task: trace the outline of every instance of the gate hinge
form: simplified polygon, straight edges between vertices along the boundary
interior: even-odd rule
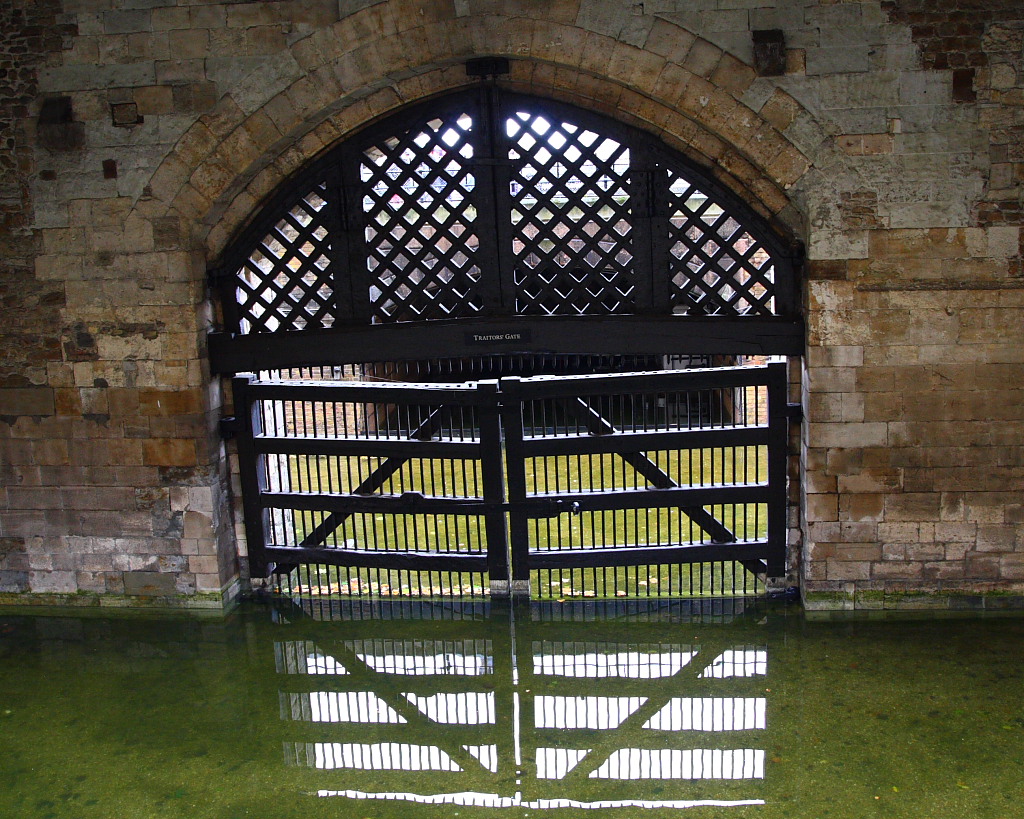
[[[236,437],[241,432],[245,430],[240,419],[235,416],[225,416],[220,419],[219,426],[221,437],[226,440],[230,440]]]
[[[803,419],[803,411],[801,403],[788,403],[786,409],[786,415],[789,420],[795,422],[801,422]]]

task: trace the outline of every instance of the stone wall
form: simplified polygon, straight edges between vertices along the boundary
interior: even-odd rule
[[[836,136],[841,150],[856,158],[857,177],[843,181],[834,233],[811,258],[808,271],[810,331],[805,389],[806,545],[804,551],[805,598],[816,607],[1020,606],[1024,587],[1024,347],[1024,280],[1021,268],[1022,147],[1024,136],[1024,9],[1012,2],[960,2],[940,13],[934,3],[902,0],[882,5],[891,32],[906,24],[908,63],[898,71],[873,75],[874,93],[845,114],[866,132]]]
[[[214,319],[204,272],[267,195],[297,168],[356,127],[412,101],[464,85],[466,58],[497,53],[511,58],[510,87],[591,107],[661,135],[806,243],[807,353],[803,361],[804,408],[794,568],[810,607],[1024,605],[1024,267],[1021,254],[1024,99],[1024,9],[1008,0],[901,0],[689,0],[514,2],[493,0],[209,2],[8,0],[0,4],[0,304],[0,600],[217,605],[236,594],[245,541],[231,501],[230,460],[217,432],[222,386],[209,377],[203,340]],[[760,77],[754,69],[752,29],[785,33],[785,74]]]

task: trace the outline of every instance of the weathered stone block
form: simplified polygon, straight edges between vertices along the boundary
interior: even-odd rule
[[[838,496],[829,494],[806,495],[806,518],[808,522],[821,521],[838,521]]]
[[[29,589],[33,592],[40,593],[68,593],[77,591],[77,584],[76,573],[72,571],[59,571],[51,569],[52,563],[47,562],[28,572]]]
[[[175,575],[162,573],[154,571],[125,571],[122,576],[124,594],[135,596],[154,597],[152,596],[169,597],[176,595]]]
[[[940,501],[940,496],[936,493],[907,493],[886,496],[884,502],[884,513],[886,521],[932,521],[937,520]]]
[[[175,439],[168,438],[143,441],[143,464],[150,466],[195,466],[198,462],[195,443],[188,439]]]
[[[968,554],[966,561],[965,576],[974,579],[997,579],[1000,575],[1000,556],[996,555],[978,555]]]
[[[1014,552],[1018,533],[1017,527],[986,524],[982,524],[977,527],[976,549],[980,552]]]
[[[854,561],[831,559],[826,562],[826,575],[828,580],[852,581],[857,580],[867,580],[872,578],[872,563],[867,561]]]
[[[871,577],[877,580],[912,580],[922,576],[923,568],[923,563],[908,561],[904,559],[896,561],[883,561],[872,564]]]
[[[1001,579],[1006,580],[1024,580],[1024,554],[1018,553],[1016,554],[1004,555],[1000,557],[1000,564],[999,574]]]
[[[856,494],[842,494],[840,502],[840,514],[842,518],[852,521],[859,521],[864,528],[860,530],[862,536],[853,539],[861,540],[866,538],[873,539],[875,535],[875,527],[872,521],[880,521],[883,516],[885,495],[878,493],[861,492]],[[843,534],[844,539],[848,537],[847,528],[851,524],[844,524]]]
[[[808,424],[808,441],[815,446],[845,448],[856,448],[886,445],[888,434],[887,425],[883,423],[825,423],[825,424]]]
[[[26,387],[24,388],[14,388],[0,389],[0,416],[48,416],[55,414],[55,407],[54,390],[49,387]]]

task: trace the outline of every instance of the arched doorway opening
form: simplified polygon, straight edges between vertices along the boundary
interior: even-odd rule
[[[327,585],[357,593],[469,592],[616,595],[742,591],[784,571],[786,498],[786,379],[783,365],[736,366],[744,361],[800,354],[803,333],[797,308],[796,247],[728,190],[650,135],[580,108],[482,86],[406,108],[350,137],[290,180],[234,241],[211,276],[220,290],[225,329],[209,339],[213,371],[233,375],[246,532],[252,575],[287,574],[302,565],[329,566]]]

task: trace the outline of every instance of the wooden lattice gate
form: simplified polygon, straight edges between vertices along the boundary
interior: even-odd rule
[[[239,450],[252,572],[288,573],[301,563],[334,567],[317,586],[341,594],[542,594],[595,596],[751,592],[758,577],[783,575],[785,551],[787,410],[785,364],[762,366],[584,376],[514,378],[457,384],[386,384],[350,381],[259,380],[246,376],[235,378],[235,401],[247,423],[240,425]],[[711,576],[710,565],[729,563],[748,576],[740,589]]]

